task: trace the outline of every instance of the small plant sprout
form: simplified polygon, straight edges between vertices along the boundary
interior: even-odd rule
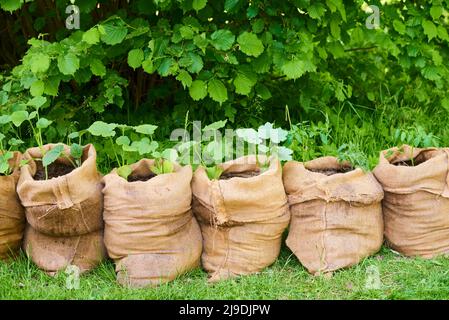
[[[410,161],[412,166],[416,165],[415,164],[415,160],[413,156],[414,152],[414,148],[422,147],[426,148],[431,147],[438,147],[439,143],[438,138],[431,133],[427,133],[422,126],[416,126],[403,129],[396,128],[393,135],[394,141],[396,145],[400,145],[407,144],[411,146]],[[391,157],[391,154],[386,154],[387,158]],[[403,152],[403,150],[401,149],[398,151]]]
[[[50,126],[54,122],[39,115],[39,110],[48,100],[44,97],[39,96],[32,99],[28,102],[27,106],[35,108],[35,110],[29,113],[27,110],[20,110],[13,112],[10,116],[10,120],[15,127],[20,127],[24,122],[28,122],[32,132],[35,141],[41,151],[42,159],[36,159],[34,160],[41,161],[45,172],[45,178],[48,179],[48,166],[56,161],[59,157],[65,157],[71,162],[74,167],[77,167],[78,160],[76,156],[79,154],[75,150],[70,154],[75,160],[75,162],[65,153],[63,145],[58,145],[50,150],[44,150],[44,141],[42,132]]]
[[[160,174],[173,172],[174,168],[170,157],[173,153],[168,149],[161,153],[157,151],[159,144],[153,140],[153,135],[158,126],[147,124],[135,126],[124,125],[112,123],[107,123],[100,121],[95,121],[87,130],[91,135],[104,138],[108,140],[114,161],[118,164],[117,174],[126,180],[132,172],[130,164],[136,161],[138,156],[148,155],[156,159],[154,168],[149,168],[156,174]],[[116,139],[117,130],[120,134]],[[83,131],[78,135],[80,136],[85,132]]]
[[[165,149],[162,153],[158,152],[157,151],[153,153],[153,157],[155,158],[155,164],[150,167],[151,171],[157,175],[166,174],[174,172],[174,166],[173,162],[177,160],[177,154],[176,150],[172,149]]]
[[[288,161],[292,159],[292,150],[284,146],[279,146],[279,144],[285,141],[288,135],[288,131],[278,128],[274,128],[272,123],[267,122],[267,123],[259,127],[257,131],[253,129],[237,129],[236,133],[239,138],[251,145],[256,146],[256,160],[262,171],[266,170],[269,164],[268,160],[261,164],[259,160],[259,155],[262,154],[266,155],[268,159],[272,156],[277,156],[280,161]]]
[[[231,152],[232,152],[232,148],[228,148],[225,140],[218,131],[226,126],[227,120],[215,122],[203,128],[202,133],[209,134],[213,137],[212,141],[205,142],[195,141],[186,141],[182,143],[176,148],[180,155],[180,159],[183,164],[191,163],[192,157],[199,160],[201,166],[205,168],[207,174],[210,180],[215,180],[219,179],[224,170],[217,164],[222,162],[223,158]]]
[[[366,155],[362,152],[359,149],[355,144],[351,143],[347,144],[344,144],[339,147],[337,151],[337,158],[339,162],[348,162],[352,168],[360,168],[365,172],[369,170],[369,161]]]
[[[7,175],[11,174],[11,168],[9,164],[9,160],[13,158],[14,155],[12,151],[11,151],[13,147],[15,147],[23,143],[23,141],[19,139],[13,138],[10,139],[6,145],[5,138],[7,137],[2,133],[0,133],[0,175]],[[9,145],[9,147],[6,146]]]

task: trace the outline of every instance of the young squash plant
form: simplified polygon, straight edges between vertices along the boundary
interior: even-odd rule
[[[293,151],[285,146],[279,146],[279,144],[287,140],[288,131],[284,130],[281,128],[274,128],[272,123],[267,122],[256,130],[251,128],[239,129],[236,130],[237,137],[241,139],[247,143],[256,147],[255,153],[256,157],[256,161],[262,172],[267,170],[269,165],[269,158],[272,156],[276,156],[281,161],[287,161],[292,160]],[[259,161],[259,155],[266,155],[266,159],[263,163]]]
[[[12,113],[9,119],[14,126],[18,128],[22,126],[23,123],[28,123],[32,133],[35,142],[41,151],[42,157],[41,159],[33,159],[36,161],[41,161],[45,172],[45,179],[48,180],[48,167],[52,164],[59,158],[64,157],[76,168],[81,165],[82,148],[79,144],[74,144],[71,146],[70,155],[67,155],[62,144],[59,144],[49,150],[45,150],[44,147],[43,131],[50,127],[53,122],[39,115],[39,110],[46,102],[46,97],[35,97],[28,102],[27,106],[34,107],[34,111],[30,112],[23,110],[19,110]]]
[[[217,164],[222,163],[223,159],[232,155],[233,153],[232,146],[226,138],[218,134],[219,130],[225,127],[227,120],[215,122],[205,127],[201,131],[204,133],[213,134],[213,141],[183,141],[176,149],[179,154],[180,162],[183,164],[191,164],[194,169],[199,165],[205,168],[207,174],[210,180],[215,180],[219,179],[224,170]]]
[[[0,131],[0,176],[6,176],[11,174],[12,170],[9,164],[9,160],[13,158],[14,156],[12,149],[23,143],[23,141],[19,139],[13,138],[11,138],[7,143],[6,140],[6,136],[2,133]]]
[[[167,149],[160,152],[158,151],[159,143],[153,140],[153,135],[158,126],[148,124],[144,124],[136,126],[131,126],[122,124],[110,123],[106,123],[102,121],[96,121],[87,129],[71,134],[68,138],[79,138],[81,142],[81,137],[86,133],[105,139],[109,143],[112,160],[117,163],[118,167],[117,172],[123,179],[128,179],[132,172],[131,163],[135,162],[137,157],[141,157],[147,155],[155,159],[155,164],[149,168],[154,174],[162,174],[174,172],[174,166],[172,162],[176,160],[171,149]]]

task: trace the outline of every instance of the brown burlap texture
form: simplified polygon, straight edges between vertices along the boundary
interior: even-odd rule
[[[0,260],[9,258],[11,256],[17,253],[20,248],[25,225],[25,217],[24,210],[20,203],[19,199],[16,192],[16,186],[20,175],[19,166],[21,158],[21,154],[18,152],[14,152],[13,158],[9,160],[10,168],[13,170],[11,174],[7,176],[0,176]]]
[[[378,166],[373,171],[376,177],[383,187],[385,192],[385,197],[383,201],[383,208],[385,227],[385,235],[388,245],[393,249],[407,256],[420,256],[426,258],[449,252],[449,163],[448,159],[449,149],[426,148],[426,149],[415,148],[405,145],[400,148],[394,148],[381,152]],[[396,165],[413,158],[415,166],[411,165]]]
[[[192,177],[192,170],[190,166],[181,167],[175,163],[175,171],[171,173],[158,175],[146,181],[129,182],[118,175],[116,169],[104,177],[105,186],[103,190],[104,198],[105,244],[110,257],[116,261],[117,281],[122,285],[134,287],[141,287],[155,285],[172,280],[178,276],[194,268],[199,266],[202,247],[201,233],[197,221],[192,215],[191,206],[192,193],[190,185]],[[141,176],[151,175],[150,165],[154,165],[154,160],[144,159],[131,166],[133,171],[132,175]]]
[[[101,261],[105,254],[102,235],[103,223],[102,218],[103,202],[101,176],[96,169],[96,152],[93,145],[86,145],[83,150],[82,165],[65,175],[50,179],[37,181],[33,179],[37,169],[36,159],[42,159],[42,151],[38,148],[29,148],[23,156],[28,160],[28,164],[22,167],[21,174],[17,187],[17,191],[25,210],[27,221],[30,226],[27,230],[24,243],[24,247],[35,263],[42,269],[50,273],[60,270],[71,264],[75,264],[84,272],[89,270]],[[70,161],[62,157],[55,161],[69,165]],[[57,145],[49,144],[44,146],[46,152]],[[70,151],[68,146],[64,146],[66,154],[70,155]]]
[[[282,182],[282,169],[280,163],[277,159],[271,159],[269,168],[259,175],[251,177],[234,177],[227,180],[210,180],[202,166],[196,170],[192,181],[193,201],[193,210],[200,223],[203,239],[202,265],[210,275],[210,281],[217,281],[235,276],[256,273],[273,263],[279,255],[282,234],[288,225],[290,216],[287,200]],[[247,156],[220,165],[224,170],[223,174],[253,172],[258,169],[255,156]],[[266,161],[262,156],[261,161]]]
[[[329,272],[356,264],[363,258],[375,253],[380,249],[383,241],[383,226],[381,204],[383,196],[382,188],[371,173],[364,173],[360,168],[348,172],[329,175],[312,171],[331,170],[338,170],[349,165],[340,163],[333,157],[323,157],[306,163],[288,162],[284,167],[283,177],[285,189],[287,193],[292,217],[287,242],[288,246],[310,273]]]

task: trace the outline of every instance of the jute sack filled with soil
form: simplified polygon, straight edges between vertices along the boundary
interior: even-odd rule
[[[289,162],[284,166],[283,179],[289,202],[292,216],[287,242],[288,246],[307,270],[312,274],[329,272],[356,264],[362,259],[377,252],[381,247],[383,240],[383,226],[381,202],[384,192],[372,173],[364,172],[360,169],[353,169],[348,163],[340,163],[335,157],[323,157],[305,163]]]
[[[16,186],[20,175],[19,168],[19,164],[21,159],[21,155],[19,152],[15,152],[9,163],[12,173],[6,176],[0,176],[0,260],[6,259],[15,254],[19,251],[22,241],[25,224],[25,215],[16,192]]]
[[[105,186],[103,190],[104,198],[105,244],[109,255],[116,263],[117,281],[124,286],[139,287],[151,286],[170,281],[199,265],[202,248],[202,237],[198,224],[191,211],[191,202],[192,196],[190,184],[192,177],[192,170],[190,166],[182,167],[174,163],[174,172],[155,176],[149,168],[154,164],[154,160],[143,159],[131,166],[132,172],[128,179],[131,183],[119,176],[115,170],[104,177]]]
[[[83,149],[80,167],[76,168],[65,156],[58,159],[48,167],[48,179],[46,180],[44,170],[41,163],[42,153],[39,148],[29,148],[23,156],[29,162],[22,167],[17,189],[18,194],[25,209],[27,222],[31,226],[27,230],[24,243],[24,247],[35,263],[42,269],[50,273],[58,271],[72,264],[77,265],[82,272],[90,270],[104,258],[105,252],[102,235],[103,223],[102,219],[103,201],[101,176],[96,169],[96,152],[93,145],[86,145]],[[49,144],[44,146],[44,150],[48,151],[57,145]],[[70,156],[69,146],[64,146],[66,155]],[[90,260],[84,264],[83,259]],[[90,245],[82,245],[88,241]]]
[[[449,149],[428,148],[422,149],[405,145],[400,148],[394,148],[381,152],[378,166],[374,169],[374,174],[385,190],[385,197],[383,201],[383,208],[385,227],[385,235],[388,245],[393,249],[407,256],[420,256],[426,258],[449,252],[449,163],[448,159]]]
[[[290,215],[287,200],[282,182],[282,169],[279,161],[275,158],[270,159],[269,169],[261,173],[254,156],[247,156],[220,165],[224,170],[220,179],[211,181],[208,177],[204,168],[200,167],[196,170],[192,181],[193,201],[193,211],[199,222],[203,237],[203,245],[202,264],[204,268],[210,275],[209,281],[217,281],[240,275],[256,273],[273,263],[279,255],[282,234],[290,220]],[[260,163],[267,160],[263,157],[259,157]]]

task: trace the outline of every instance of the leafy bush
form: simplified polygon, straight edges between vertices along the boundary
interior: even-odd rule
[[[161,133],[165,135],[170,128],[180,126],[187,110],[193,111],[197,119],[210,122],[227,117],[230,121],[246,125],[257,126],[267,120],[282,121],[282,110],[287,103],[295,119],[305,112],[348,101],[353,105],[371,106],[379,102],[386,93],[399,96],[402,100],[411,103],[419,102],[449,109],[449,69],[443,62],[449,58],[448,41],[449,0],[412,2],[401,1],[369,2],[380,7],[380,29],[368,29],[364,23],[369,14],[363,1],[344,2],[340,0],[311,1],[307,0],[269,1],[256,0],[249,2],[241,0],[212,1],[202,0],[133,0],[125,4],[121,1],[75,1],[80,6],[82,31],[64,29],[66,1],[56,1],[56,7],[48,7],[44,1],[2,0],[0,4],[3,9],[32,21],[33,30],[23,39],[29,46],[20,64],[1,78],[0,102],[3,113],[25,109],[30,98],[44,96],[49,99],[44,106],[48,113],[47,117],[58,122],[55,130],[48,132],[49,138],[64,137],[73,126],[85,127],[103,113],[103,121],[163,123]],[[17,37],[1,42],[20,49],[21,31],[15,27]],[[7,25],[14,16],[6,12],[0,12]],[[15,24],[26,25],[21,17]],[[2,66],[10,61],[3,56]],[[84,117],[76,117],[82,110]]]

